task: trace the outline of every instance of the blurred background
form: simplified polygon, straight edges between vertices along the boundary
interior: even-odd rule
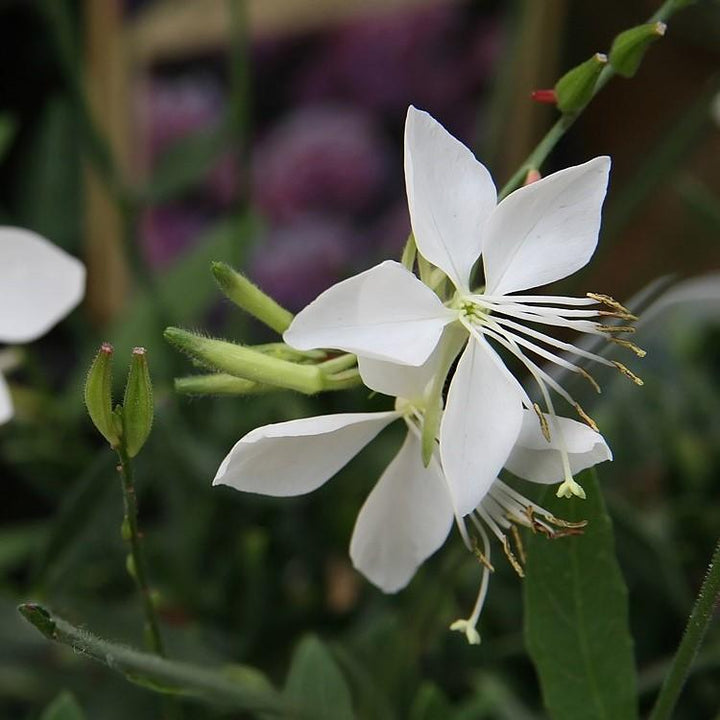
[[[112,454],[102,445],[86,417],[81,392],[84,374],[101,340],[114,343],[119,370],[135,345],[147,346],[156,389],[157,417],[152,437],[136,464],[142,527],[170,654],[206,663],[253,664],[279,684],[298,638],[313,631],[329,642],[350,682],[361,718],[421,718],[423,698],[432,697],[470,718],[542,718],[539,688],[522,639],[521,582],[499,563],[480,628],[484,644],[474,649],[446,626],[473,606],[478,566],[454,536],[399,596],[385,597],[352,570],[346,552],[356,512],[400,440],[389,430],[318,493],[282,502],[209,486],[217,466],[234,441],[257,424],[331,411],[385,408],[385,400],[360,391],[314,398],[283,393],[251,398],[185,398],[173,394],[172,378],[193,371],[162,339],[162,329],[171,323],[250,343],[273,338],[221,298],[208,268],[212,259],[230,262],[294,312],[338,280],[400,253],[409,232],[402,168],[402,128],[408,103],[427,110],[472,148],[502,186],[550,126],[556,110],[530,101],[531,90],[550,87],[568,68],[609,47],[615,34],[648,18],[660,4],[651,0],[542,0],[246,0],[3,0],[0,11],[0,222],[35,229],[87,263],[87,301],[69,319],[32,347],[0,350],[1,366],[11,384],[17,417],[0,431],[0,718],[34,718],[63,687],[73,690],[89,718],[157,718],[157,697],[49,643],[20,622],[14,606],[31,597],[107,637],[140,646],[141,617],[119,532],[122,510]],[[617,457],[600,471],[629,593],[644,707],[659,687],[720,529],[720,116],[719,102],[720,4],[702,1],[676,16],[633,80],[614,79],[562,140],[544,173],[609,153],[614,165],[599,249],[592,265],[557,288],[558,293],[597,291],[647,307],[666,290],[636,334],[650,354],[636,369],[647,384],[641,389],[604,377],[605,393],[583,403],[598,420]],[[715,718],[720,700],[720,635],[716,627],[707,640],[676,717]],[[188,703],[185,718],[223,717],[219,711]]]

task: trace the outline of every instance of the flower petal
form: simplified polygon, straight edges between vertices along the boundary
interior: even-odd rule
[[[331,287],[298,314],[284,335],[285,342],[297,349],[334,348],[376,359],[393,361],[410,365],[421,365],[429,356],[435,347],[445,326],[455,318],[455,314],[446,308],[432,291],[398,262],[386,261],[381,264]]]
[[[311,492],[326,482],[348,462],[387,425],[399,416],[395,411],[374,413],[337,414],[300,419],[269,425],[255,429],[238,441],[223,461],[212,484],[225,484],[242,491],[274,496],[292,496]]]
[[[407,116],[405,131],[405,176],[411,222],[418,251],[430,262],[443,270],[459,290],[467,290],[472,267],[481,253],[483,229],[496,203],[496,190],[488,170],[476,159],[471,151],[451,135],[427,113],[410,106]]]
[[[14,413],[12,401],[8,386],[2,374],[0,374],[0,425],[11,419]]]
[[[514,445],[522,424],[522,407],[520,395],[500,366],[502,362],[485,340],[474,340],[469,343],[462,355],[450,386],[440,434],[440,449],[443,466],[458,514],[466,515],[478,505],[498,475]]]
[[[454,326],[447,326],[430,357],[421,365],[416,367],[362,357],[358,357],[358,369],[364,384],[374,391],[412,401],[422,399],[429,383],[437,371],[446,354],[452,354],[453,358],[457,355],[468,334],[461,328]]]
[[[543,285],[566,277],[585,265],[595,251],[601,222],[601,210],[607,187],[610,159],[606,157],[598,157],[586,163],[557,172],[512,193],[498,205],[487,224],[483,248],[487,295],[501,295]]]
[[[444,543],[453,523],[453,511],[447,485],[435,461],[427,469],[422,464],[419,438],[409,432],[403,446],[383,474],[364,504],[358,516],[350,545],[350,553],[354,566],[383,591],[390,593],[398,591],[408,583],[419,566]]]
[[[537,416],[531,411],[524,411],[522,427],[516,445],[505,464],[506,469],[521,478],[538,483],[552,484],[563,481],[563,470],[557,432],[551,428],[551,440],[549,444],[542,434]],[[583,423],[568,418],[558,417],[557,422],[567,450],[572,473],[576,474],[587,468],[613,458],[610,449],[602,436]]]
[[[40,337],[75,307],[83,297],[85,284],[85,268],[79,261],[34,232],[20,228],[0,227],[0,341],[8,343],[25,343]]]

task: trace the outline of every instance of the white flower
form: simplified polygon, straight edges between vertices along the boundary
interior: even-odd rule
[[[386,362],[421,366],[439,345],[445,355],[442,380],[436,384],[437,401],[441,402],[442,384],[461,345],[449,341],[445,327],[460,328],[468,340],[449,387],[440,433],[440,457],[458,512],[464,516],[480,503],[514,445],[522,424],[523,408],[536,410],[546,439],[555,435],[564,469],[558,495],[584,494],[573,478],[566,445],[549,390],[553,390],[570,403],[593,429],[595,425],[564,388],[539,366],[536,360],[552,362],[579,374],[596,384],[587,371],[565,357],[567,353],[616,367],[636,382],[640,382],[625,366],[556,339],[536,327],[546,325],[606,336],[642,356],[642,350],[612,334],[628,328],[600,324],[601,317],[633,319],[627,311],[609,297],[594,294],[584,298],[511,294],[564,278],[586,264],[596,248],[610,163],[609,158],[601,157],[553,174],[515,191],[498,204],[495,187],[487,170],[468,150],[425,112],[409,108],[405,136],[405,174],[413,233],[419,254],[448,277],[452,287],[435,271],[430,288],[399,263],[388,261],[328,289],[298,315],[283,337],[288,344],[302,351],[327,346],[358,354],[360,375],[369,387]],[[539,386],[545,407],[542,412],[506,367],[491,343],[519,359]],[[473,267],[482,256],[485,288],[472,289]],[[587,308],[600,303],[610,309]]]
[[[384,592],[396,592],[407,584],[419,566],[444,543],[455,515],[468,548],[476,549],[453,503],[437,451],[426,468],[420,458],[420,428],[425,410],[423,398],[428,379],[432,375],[437,356],[423,368],[399,368],[396,376],[409,399],[397,398],[393,412],[351,413],[305,418],[256,428],[238,441],[220,465],[213,484],[224,484],[241,491],[273,496],[293,496],[308,493],[324,484],[391,422],[402,418],[409,430],[400,450],[383,473],[359,513],[349,548],[354,566]],[[474,527],[479,525],[486,551],[479,554],[490,563],[484,524],[501,540],[509,558],[514,559],[506,535],[510,521],[552,533],[551,524],[559,523],[541,508],[534,505],[496,478],[468,516]],[[563,472],[558,446],[543,439],[534,411],[523,413],[517,447],[507,460],[506,467],[518,476],[540,483],[556,483]],[[610,458],[610,452],[601,435],[577,421],[560,418],[575,472]],[[391,383],[390,368],[386,368],[384,382]],[[481,591],[483,599],[488,582],[484,578]],[[483,602],[479,600],[473,629]]]
[[[35,233],[20,228],[0,227],[0,342],[14,344],[30,342],[41,336],[66,315],[80,302],[84,294],[85,268],[80,262]],[[4,379],[0,373],[0,423],[8,421],[14,412],[9,391]]]

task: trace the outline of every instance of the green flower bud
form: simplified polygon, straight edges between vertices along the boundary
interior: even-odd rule
[[[174,379],[175,391],[183,394],[198,395],[237,395],[258,394],[276,389],[275,388],[245,379],[236,377],[226,373],[217,373],[213,374],[196,375]]]
[[[595,87],[600,74],[607,63],[607,56],[601,53],[597,53],[588,60],[567,72],[556,84],[554,88],[557,96],[557,107],[564,113],[572,113],[580,110],[592,99]]]
[[[611,65],[616,72],[624,77],[629,78],[634,76],[649,46],[665,34],[667,26],[661,22],[643,24],[620,33],[614,40],[609,55],[609,60]]]
[[[91,366],[86,379],[84,391],[85,402],[90,418],[97,429],[113,448],[118,446],[120,439],[120,433],[113,416],[111,392],[112,378],[112,363],[113,347],[108,343],[103,343]]]
[[[325,378],[323,373],[317,366],[298,364],[267,355],[249,348],[229,342],[208,338],[188,332],[178,328],[170,327],[165,330],[164,337],[177,348],[208,367],[241,378],[265,385],[295,390],[307,394],[313,394],[325,389]]]
[[[149,436],[152,425],[154,410],[152,392],[152,387],[149,372],[145,348],[135,347],[133,352],[125,390],[122,411],[122,417],[124,449],[131,458],[137,455]]]
[[[244,276],[223,262],[213,262],[212,271],[220,288],[227,297],[238,306],[280,334],[288,328],[293,319],[293,315],[264,293]]]

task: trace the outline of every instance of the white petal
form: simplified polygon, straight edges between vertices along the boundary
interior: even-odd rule
[[[512,193],[497,206],[487,225],[483,248],[483,253],[487,294],[499,295],[540,286],[566,277],[585,265],[595,251],[601,222],[601,210],[607,187],[610,159],[606,157],[598,157],[586,163],[557,172]]]
[[[83,297],[85,284],[85,268],[79,261],[37,234],[27,230],[16,228],[0,227],[0,341],[8,343],[22,343],[32,341],[45,333],[76,306]]]
[[[418,250],[429,261],[442,269],[459,289],[467,291],[471,268],[481,253],[484,227],[496,203],[496,190],[489,172],[474,156],[471,151],[451,135],[427,113],[411,106],[408,111],[405,130],[405,177],[412,228]]]
[[[331,287],[298,314],[284,335],[285,342],[297,349],[334,348],[376,359],[393,361],[410,365],[421,365],[429,356],[435,347],[445,326],[455,318],[455,314],[443,306],[436,294],[399,263],[392,261],[385,262]]]
[[[501,361],[484,339],[469,342],[461,358],[450,386],[440,434],[440,449],[443,466],[458,514],[465,515],[478,505],[498,475],[514,445],[522,424],[522,408],[520,395],[500,367]]]
[[[408,583],[419,566],[444,543],[453,523],[453,511],[447,487],[437,464],[433,461],[428,468],[423,467],[419,439],[409,432],[401,449],[385,471],[364,504],[358,516],[350,545],[350,553],[354,566],[372,582],[386,592],[396,592]]]
[[[461,327],[447,326],[444,331],[433,353],[421,366],[416,367],[361,357],[358,357],[358,369],[364,384],[371,389],[384,394],[409,400],[421,400],[424,396],[424,392],[446,355],[456,357],[467,337],[467,333]]]
[[[12,401],[8,386],[2,374],[0,374],[0,425],[10,420],[14,413]]]
[[[348,462],[386,426],[399,416],[396,412],[338,414],[300,419],[265,426],[253,430],[236,443],[219,468],[213,484],[225,484],[242,491],[274,496],[293,496],[310,492],[325,483]]]
[[[542,434],[537,416],[531,411],[524,411],[523,422],[516,446],[504,466],[516,476],[538,483],[552,484],[563,481],[563,470],[557,432],[551,429],[551,443],[547,442]],[[559,416],[557,420],[568,454],[571,470],[574,475],[589,467],[612,458],[610,449],[602,436],[583,423]]]

